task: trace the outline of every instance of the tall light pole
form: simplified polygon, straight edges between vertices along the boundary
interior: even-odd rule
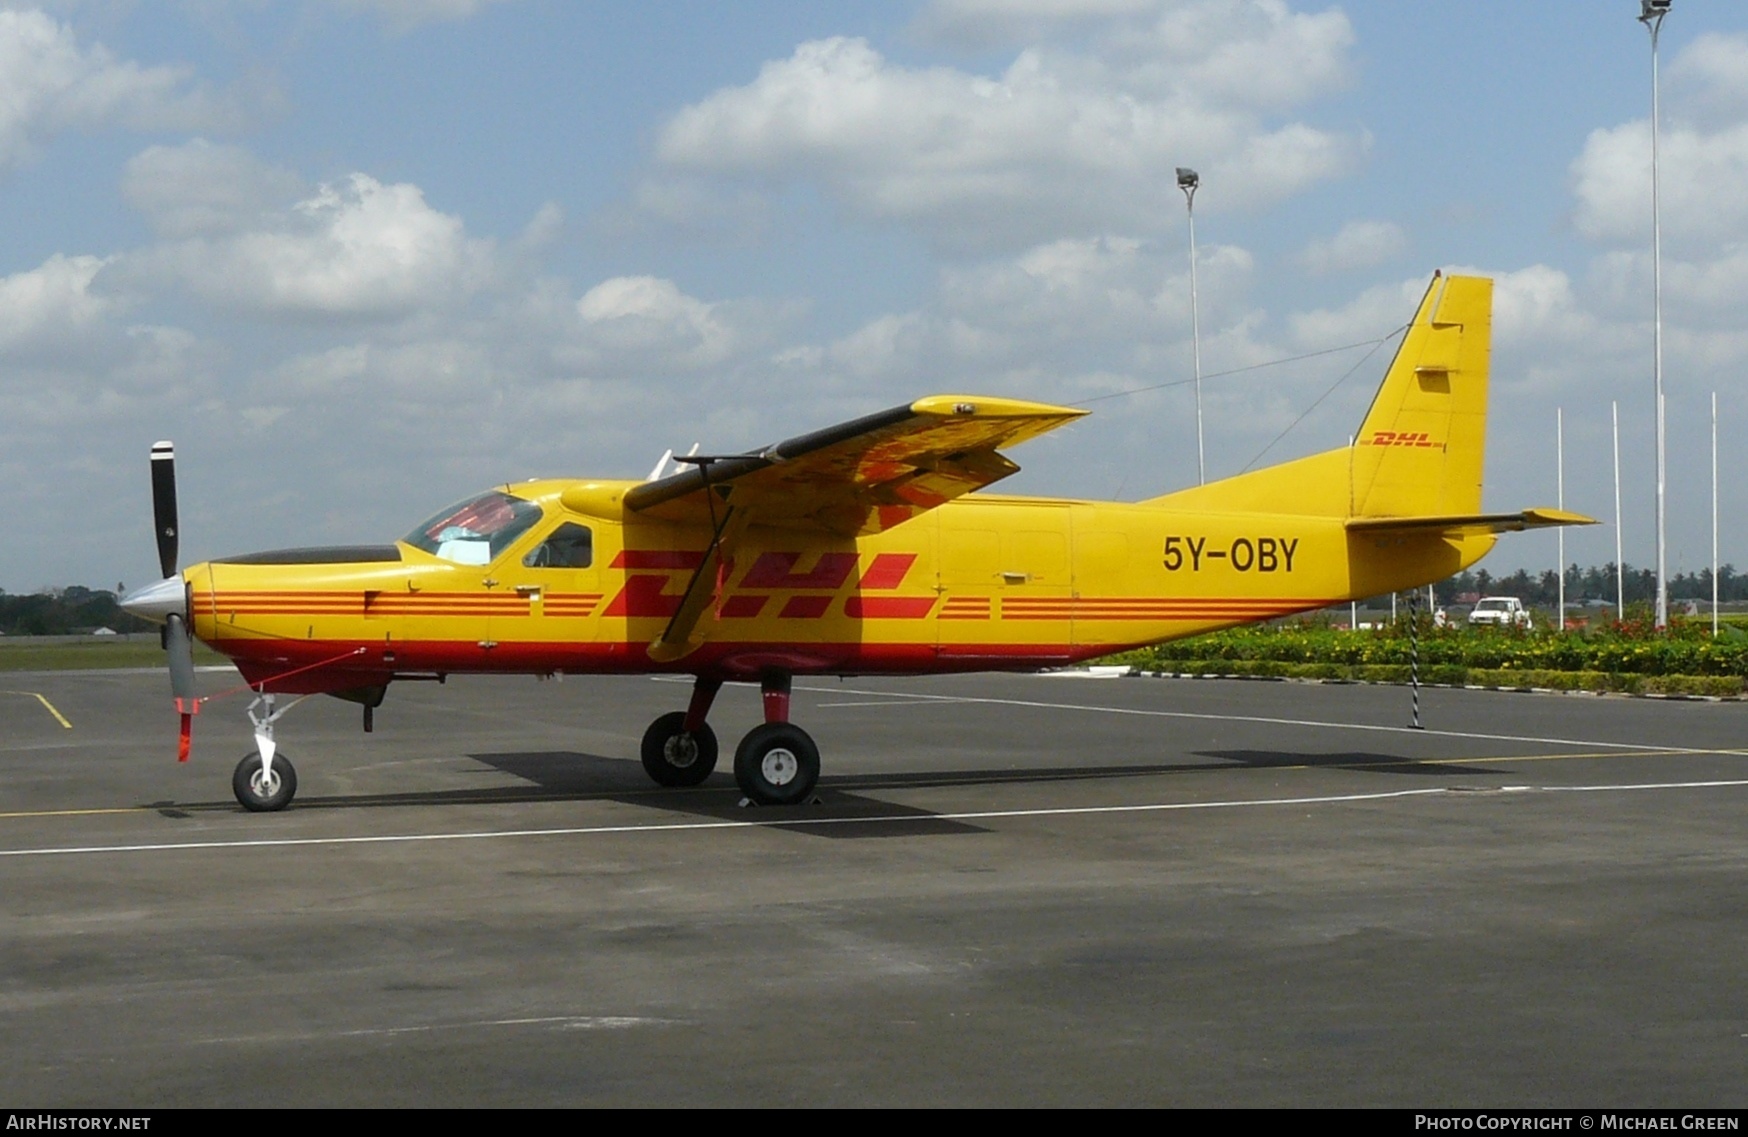
[[[1557,554],[1557,614],[1555,626],[1557,632],[1563,632],[1565,625],[1565,589],[1564,578],[1565,562],[1563,525],[1558,531]],[[1564,511],[1563,430],[1563,408],[1557,408],[1556,424],[1557,504],[1559,509]]]
[[[1611,402],[1611,416],[1613,423],[1613,450],[1616,559],[1615,563],[1617,582],[1617,622],[1624,622],[1624,577],[1620,469],[1618,402]]]
[[[1662,378],[1660,217],[1658,153],[1659,145],[1658,42],[1661,24],[1671,6],[1671,0],[1641,0],[1641,14],[1638,18],[1649,30],[1652,53],[1652,112],[1651,116],[1654,298],[1654,365],[1655,415],[1657,588],[1654,621],[1656,629],[1666,628],[1668,619],[1665,494],[1666,480],[1665,407]]]
[[[1193,199],[1199,184],[1199,176],[1195,170],[1179,167],[1176,171],[1178,188],[1185,194],[1188,218],[1193,348],[1199,484],[1205,484],[1205,453],[1204,449],[1199,334],[1199,321],[1195,233],[1193,217]]]

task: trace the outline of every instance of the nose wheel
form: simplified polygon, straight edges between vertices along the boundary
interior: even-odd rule
[[[249,812],[271,812],[283,809],[295,796],[297,785],[296,773],[291,763],[281,754],[275,753],[268,762],[264,762],[259,752],[253,752],[242,758],[233,775],[233,791],[240,804]]]
[[[278,749],[274,729],[277,720],[309,696],[302,696],[276,709],[276,695],[263,692],[252,701],[247,712],[254,730],[256,750],[243,758],[233,773],[233,791],[240,804],[249,812],[272,812],[284,809],[295,796],[297,785],[296,770]]]

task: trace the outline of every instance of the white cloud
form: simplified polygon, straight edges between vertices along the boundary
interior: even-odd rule
[[[390,318],[445,305],[482,287],[491,275],[491,247],[466,237],[461,219],[430,208],[420,188],[406,183],[388,185],[356,172],[342,182],[322,185],[313,195],[270,217],[261,227],[230,234],[218,232],[166,244],[135,257],[134,276],[169,276],[216,304],[272,315]],[[164,210],[154,216],[178,225],[224,223],[249,209],[249,195],[220,185],[192,207]],[[259,188],[260,170],[229,160],[218,164]],[[190,164],[184,156],[169,164],[184,173]]]
[[[918,21],[924,33],[954,43],[976,46],[1049,42],[1080,31],[1088,34],[1093,49],[1091,59],[1059,58],[1059,64],[1085,69],[1096,60],[1124,89],[1239,106],[1283,109],[1347,85],[1352,69],[1347,54],[1355,39],[1351,24],[1338,8],[1315,14],[1293,12],[1280,0],[996,0],[936,0]]]
[[[1338,8],[1315,14],[1294,13],[1280,0],[1204,0],[1188,3],[1155,2],[1143,20],[1120,20],[1094,42],[1127,87],[1262,109],[1282,110],[1348,86],[1354,70],[1347,53],[1355,38],[1347,18]]]
[[[1696,37],[1677,57],[1669,70],[1671,92],[1686,113],[1709,117],[1713,115],[1739,116],[1748,106],[1748,36],[1706,32]]]
[[[294,174],[267,164],[241,148],[196,139],[178,146],[153,146],[134,156],[125,167],[121,187],[124,198],[147,216],[158,233],[173,237],[229,233],[262,226],[297,200],[304,187]]]
[[[1700,37],[1677,57],[1670,71],[1677,78],[1659,138],[1660,208],[1664,237],[1673,247],[1709,252],[1710,243],[1748,233],[1748,196],[1741,192],[1748,175],[1748,124],[1741,116],[1748,107],[1748,37],[1710,34]],[[1651,141],[1649,120],[1641,119],[1593,131],[1572,166],[1576,204],[1574,223],[1582,235],[1600,242],[1642,244],[1649,241],[1651,225]]]
[[[1332,237],[1314,240],[1301,252],[1300,260],[1311,273],[1319,275],[1346,270],[1374,267],[1399,257],[1407,248],[1406,232],[1397,224],[1385,221],[1354,221],[1346,224]]]
[[[1564,271],[1538,263],[1519,270],[1502,272],[1456,266],[1449,273],[1488,276],[1494,280],[1492,329],[1495,347],[1552,350],[1587,344],[1597,348],[1606,329],[1575,292],[1571,279]],[[1293,313],[1287,320],[1296,344],[1312,349],[1373,338],[1405,324],[1413,315],[1428,286],[1428,278],[1415,276],[1394,284],[1371,287],[1341,307]]]
[[[1032,40],[1064,25],[1086,24],[1118,18],[1133,18],[1147,14],[1159,8],[1158,0],[934,0],[917,19],[917,29],[926,36],[957,45],[988,47]]]
[[[1286,321],[1293,343],[1302,349],[1311,350],[1374,338],[1406,323],[1411,316],[1427,285],[1425,278],[1411,278],[1398,284],[1373,286],[1339,307],[1290,313]]]
[[[1748,224],[1748,197],[1741,190],[1748,177],[1748,124],[1737,124],[1714,131],[1679,126],[1662,130],[1659,142],[1661,213],[1665,239],[1684,246],[1741,233]],[[1649,242],[1651,229],[1650,134],[1648,122],[1638,121],[1592,132],[1573,168],[1578,202],[1574,220],[1580,232],[1590,239],[1609,242]]]
[[[0,278],[0,356],[44,346],[69,346],[110,312],[114,302],[92,292],[92,281],[107,260],[92,256],[67,257],[57,253],[35,269]]]
[[[1039,332],[1084,335],[1096,329],[1134,331],[1155,317],[1156,297],[1168,274],[1156,251],[1134,238],[1107,237],[1090,239],[1065,239],[1036,246],[1013,258],[942,270],[941,295],[947,311],[984,323]]]
[[[772,377],[787,404],[817,406],[819,421],[912,398],[932,390],[969,390],[1063,402],[1189,378],[1192,373],[1189,270],[1183,254],[1134,237],[1111,237],[1050,241],[1013,256],[942,268],[934,295],[919,309],[883,314],[824,344],[786,347],[771,359]],[[1284,353],[1257,340],[1258,314],[1245,309],[1245,297],[1255,265],[1243,248],[1221,245],[1203,249],[1199,272],[1205,369],[1252,364]],[[1162,396],[1150,395],[1141,399],[1152,414]]]
[[[119,125],[137,129],[214,127],[235,118],[191,85],[188,67],[148,67],[116,58],[101,45],[80,46],[72,29],[35,10],[0,10],[0,171],[27,159],[41,141],[61,131]]]
[[[593,370],[621,371],[651,367],[679,370],[718,365],[759,336],[740,317],[751,315],[746,304],[738,306],[707,302],[682,292],[673,281],[650,276],[614,277],[591,288],[575,304],[581,332],[568,358]]]
[[[1158,197],[1176,165],[1194,165],[1222,208],[1256,206],[1281,199],[1352,168],[1367,140],[1294,122],[1270,125],[1262,115],[1336,89],[1345,79],[1352,32],[1340,12],[1298,17],[1270,0],[1209,0],[1163,11],[1155,22],[1111,33],[1086,55],[1028,47],[997,77],[982,76],[947,67],[908,67],[890,62],[863,39],[836,38],[803,43],[788,59],[769,62],[748,85],[722,89],[675,115],[658,136],[657,154],[668,171],[764,180],[817,179],[838,200],[862,216],[920,226],[940,242],[957,246],[1024,243],[1044,237],[1106,231],[1146,232],[1165,224]]]
[[[299,392],[320,397],[330,395],[335,390],[366,375],[371,361],[370,344],[354,343],[293,357],[272,369],[270,387]]]
[[[1603,346],[1600,341],[1607,331],[1576,294],[1567,272],[1538,263],[1516,271],[1486,274],[1494,276],[1493,331],[1495,343],[1507,349],[1526,346],[1544,349],[1566,349],[1583,344],[1593,351]]]

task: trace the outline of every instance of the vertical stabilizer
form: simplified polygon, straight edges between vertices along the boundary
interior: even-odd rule
[[[1148,502],[1165,508],[1367,518],[1470,515],[1480,510],[1490,347],[1492,281],[1485,278],[1435,275],[1364,419],[1353,445],[1169,494]]]
[[[1473,514],[1481,508],[1490,344],[1492,281],[1484,277],[1435,277],[1362,424],[1352,450],[1351,517],[1397,517]]]

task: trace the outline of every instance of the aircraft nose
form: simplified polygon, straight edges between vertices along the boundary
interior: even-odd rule
[[[165,623],[169,615],[177,615],[186,620],[188,616],[187,591],[181,576],[172,576],[135,591],[120,600],[119,607],[131,614],[158,623]]]

